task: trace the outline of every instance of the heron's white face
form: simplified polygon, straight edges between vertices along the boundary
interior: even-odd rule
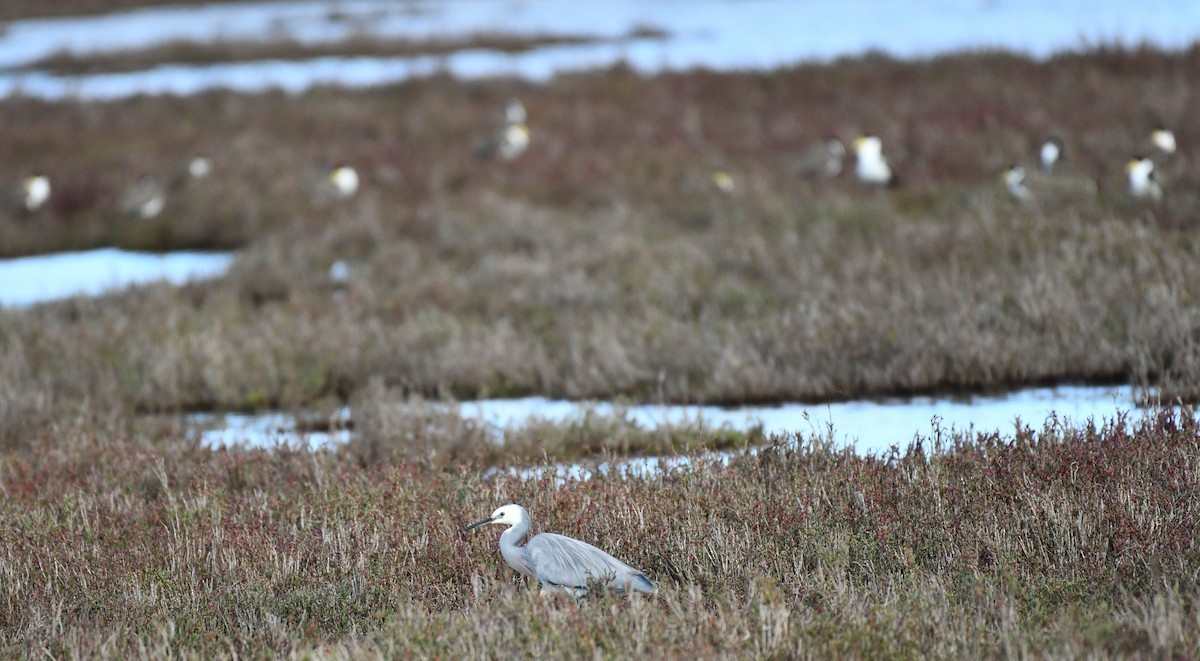
[[[520,506],[513,504],[508,504],[496,509],[493,513],[491,523],[496,524],[500,524],[512,526],[518,523],[527,516],[524,511]]]

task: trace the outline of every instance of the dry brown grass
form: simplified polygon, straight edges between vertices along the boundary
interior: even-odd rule
[[[317,90],[300,97],[211,93],[189,98],[140,98],[105,104],[8,100],[0,124],[11,145],[0,156],[0,177],[35,168],[56,176],[56,207],[42,217],[0,220],[7,254],[107,243],[156,248],[247,245],[233,273],[222,281],[3,313],[0,344],[8,357],[0,373],[6,428],[26,424],[67,401],[88,399],[126,410],[288,407],[351,397],[373,379],[402,392],[470,397],[525,394],[710,402],[814,400],[1071,381],[1161,381],[1180,394],[1195,394],[1200,278],[1196,237],[1198,161],[1179,158],[1168,199],[1161,207],[1141,204],[1124,194],[1121,166],[1129,152],[1144,146],[1152,115],[1173,126],[1186,150],[1200,135],[1187,76],[1200,62],[1200,49],[1171,55],[1141,49],[1063,56],[1042,64],[998,53],[905,63],[874,57],[760,74],[685,73],[645,79],[622,69],[569,77],[542,88],[508,81],[462,83],[438,77],[374,91]],[[878,132],[907,186],[894,193],[866,191],[845,176],[827,185],[795,180],[783,166],[787,154],[828,132],[848,138],[859,129]],[[1068,138],[1071,170],[1101,173],[1102,194],[1024,209],[1003,197],[994,175],[1006,162],[1025,159],[1050,131]],[[216,158],[215,177],[149,224],[114,217],[110,200],[138,171],[165,172],[195,150]],[[529,105],[535,138],[530,152],[509,166],[474,162],[470,149],[514,92]],[[304,190],[305,165],[322,159],[352,162],[367,178],[363,194],[344,204],[314,204]],[[715,163],[732,171],[738,188],[729,196],[697,185]],[[353,275],[343,298],[335,298],[325,273],[336,259],[349,260]]]
[[[351,449],[339,452],[209,451],[174,433],[114,419],[93,408],[28,436],[26,449],[0,454],[0,654],[7,656],[224,656],[275,658],[312,653],[319,657],[552,657],[661,655],[667,658],[774,656],[925,658],[1194,656],[1198,650],[1200,435],[1191,412],[1073,429],[1054,422],[1006,438],[939,435],[908,451],[877,458],[859,457],[812,438],[723,464],[701,462],[649,479],[605,479],[554,486],[553,478],[485,477],[478,463],[439,468],[427,461],[364,461]],[[510,500],[532,511],[536,530],[558,531],[594,542],[648,572],[662,592],[653,599],[598,599],[578,604],[540,600],[498,557],[494,528],[463,536],[460,527]]]
[[[1042,64],[995,54],[905,64],[871,58],[762,74],[687,73],[644,79],[619,69],[532,87],[506,81],[468,84],[437,78],[381,90],[133,99],[105,105],[6,100],[0,113],[0,176],[10,180],[29,168],[51,172],[62,195],[47,215],[0,220],[5,255],[109,243],[147,247],[244,246],[233,273],[220,280],[0,312],[0,656],[481,657],[491,656],[992,658],[1006,656],[1191,658],[1199,655],[1200,435],[1193,410],[1070,428],[1053,419],[1009,437],[939,434],[903,451],[863,458],[806,435],[724,463],[700,461],[658,475],[556,483],[552,467],[535,480],[508,473],[542,451],[545,459],[742,445],[752,439],[699,428],[648,434],[608,420],[517,429],[503,448],[460,419],[419,404],[419,396],[535,394],[716,401],[829,398],[1078,379],[1136,379],[1194,388],[1199,295],[1195,199],[1175,188],[1163,207],[1144,207],[1122,195],[1119,166],[1142,139],[1144,110],[1174,125],[1185,147],[1200,135],[1188,82],[1200,55],[1136,51],[1067,56]],[[524,503],[541,529],[590,540],[646,571],[662,589],[653,600],[540,601],[498,558],[494,531],[463,537],[460,527],[506,501]],[[357,441],[336,451],[208,450],[172,422],[134,412],[277,406],[329,409],[344,401],[353,408]],[[894,193],[866,192],[844,177],[825,186],[790,179],[781,163],[810,139],[864,129],[881,134],[908,187]],[[1100,197],[1021,208],[999,194],[994,171],[1027,154],[1048,131],[1071,138],[1072,170],[1105,172]],[[162,221],[139,225],[113,215],[112,197],[141,171],[165,172],[195,150],[217,159],[215,178],[172,203]],[[504,98],[517,92],[531,109],[533,148],[509,167],[473,162],[470,149]],[[366,190],[345,204],[314,204],[303,190],[304,165],[320,159],[350,161],[366,174]],[[711,162],[734,172],[737,191],[727,197],[703,186]],[[339,297],[326,273],[334,259],[349,260],[352,278]],[[1197,163],[1180,159],[1175,181],[1198,181]]]
[[[103,14],[120,11],[127,11],[146,7],[197,4],[188,0],[56,0],[52,2],[45,2],[41,0],[10,0],[0,5],[0,20],[8,21],[29,18],[62,17],[82,15]],[[206,4],[228,3],[239,2],[245,0],[210,0]]]

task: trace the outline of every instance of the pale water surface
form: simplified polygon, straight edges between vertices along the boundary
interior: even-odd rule
[[[172,41],[269,40],[284,37],[307,43],[332,42],[365,35],[387,38],[454,38],[485,32],[516,35],[579,34],[617,40],[636,28],[650,27],[667,31],[667,38],[549,47],[513,54],[470,50],[442,57],[325,58],[296,62],[269,61],[205,66],[162,66],[130,73],[59,77],[42,72],[0,73],[0,95],[20,93],[49,98],[114,98],[140,93],[188,94],[218,86],[248,91],[275,87],[294,92],[322,83],[362,86],[390,83],[438,70],[469,78],[503,74],[543,81],[560,72],[607,66],[621,60],[646,73],[703,66],[718,70],[771,68],[807,60],[825,60],[877,50],[901,57],[917,57],[967,49],[1002,48],[1040,57],[1097,44],[1150,44],[1170,48],[1183,48],[1200,38],[1200,3],[1165,0],[1138,2],[1103,0],[935,0],[927,2],[897,2],[889,0],[686,0],[579,2],[572,0],[329,0],[151,8],[102,16],[14,21],[0,37],[0,67],[20,66],[62,50],[81,54],[147,47]]]
[[[737,430],[760,428],[765,435],[798,434],[805,438],[828,437],[863,454],[884,452],[894,445],[902,449],[917,438],[932,438],[940,431],[996,432],[1010,437],[1018,424],[1039,429],[1052,414],[1065,422],[1105,422],[1125,413],[1134,417],[1141,415],[1134,402],[1134,390],[1127,386],[1072,386],[1028,389],[1006,395],[957,399],[931,397],[729,408],[702,406],[618,406],[604,402],[583,403],[537,398],[483,400],[450,405],[464,418],[476,420],[493,430],[499,442],[505,429],[521,427],[533,421],[569,422],[587,414],[618,415],[644,429],[698,423]],[[281,443],[316,448],[331,448],[350,439],[350,431],[310,433],[298,431],[293,417],[273,412],[263,416],[193,416],[202,442],[210,447],[229,446],[270,447]],[[638,459],[635,465],[654,466],[658,458]],[[338,418],[348,421],[350,412],[342,411]]]
[[[0,260],[0,306],[19,307],[74,296],[97,296],[134,285],[160,281],[166,281],[177,285],[194,280],[219,276],[227,271],[233,260],[233,253],[176,252],[172,253],[141,253],[108,248],[78,252],[70,252]]]

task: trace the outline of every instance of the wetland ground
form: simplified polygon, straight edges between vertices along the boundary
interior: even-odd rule
[[[225,278],[0,312],[0,655],[420,657],[509,656],[824,657],[1197,656],[1200,448],[1191,410],[1067,427],[1052,420],[1008,437],[947,435],[873,458],[835,450],[820,436],[762,439],[699,427],[646,435],[607,426],[533,428],[506,450],[459,419],[397,415],[416,399],[524,395],[705,403],[812,401],[1069,382],[1135,382],[1191,403],[1200,393],[1200,165],[1187,147],[1200,140],[1193,50],[1105,49],[1036,61],[1006,53],[961,54],[911,62],[868,56],[766,72],[686,72],[643,77],[623,67],[533,85],[513,80],[462,82],[442,75],[378,89],[136,98],[109,102],[0,101],[0,180],[50,172],[56,194],[44,213],[0,215],[0,253],[11,256],[111,245],[142,249],[237,249],[240,257]],[[491,532],[461,537],[458,528],[510,500],[523,503],[541,528],[588,538],[646,571],[664,590],[655,599],[541,602],[500,562]],[[202,410],[328,410],[348,404],[363,428],[358,441],[333,451],[212,450],[157,415]],[[657,476],[554,483],[486,471],[585,449],[594,456],[743,447],[751,442],[781,445],[722,465],[695,462]],[[879,134],[904,186],[870,191],[848,176],[811,182],[788,170],[789,157],[827,134],[849,140],[863,130]],[[1067,171],[1099,180],[1097,195],[1037,189],[1033,206],[1008,199],[997,176],[1009,162],[1026,162],[1050,133],[1068,140]],[[116,211],[120,191],[144,172],[166,178],[195,152],[214,158],[214,175],[172,197],[160,218],[136,221]],[[1171,125],[1184,149],[1162,164],[1168,193],[1158,205],[1129,197],[1121,168],[1159,122]],[[531,149],[512,163],[474,161],[472,149],[513,94],[530,109]],[[317,162],[350,162],[364,177],[361,193],[346,201],[315,200],[306,186]],[[732,193],[711,186],[714,167],[731,173]],[[349,265],[344,284],[329,279],[335,261]]]

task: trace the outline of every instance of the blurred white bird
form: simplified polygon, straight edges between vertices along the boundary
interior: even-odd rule
[[[1026,173],[1024,168],[1019,165],[1012,165],[1003,172],[1001,176],[1001,180],[1009,193],[1015,199],[1021,201],[1028,201],[1032,199],[1032,193],[1025,184]]]
[[[898,181],[882,152],[882,141],[876,136],[868,134],[857,137],[852,144],[856,154],[856,162],[855,171],[858,178],[867,184],[876,185],[896,186]]]
[[[505,161],[514,160],[527,150],[530,143],[530,130],[527,124],[527,114],[524,106],[517,98],[509,98],[503,107],[502,122],[496,130],[477,144],[475,152],[477,158],[481,160],[490,160],[497,157]]]
[[[530,142],[530,131],[527,125],[518,123],[519,124],[509,124],[480,143],[476,150],[476,156],[481,160],[488,160],[497,157],[505,161],[510,161],[515,159],[525,152]]]
[[[728,194],[733,193],[735,189],[734,181],[731,175],[726,171],[722,169],[715,169],[710,173],[710,177],[713,184],[720,192]]]
[[[316,165],[312,172],[313,179],[310,184],[310,194],[315,201],[343,200],[352,197],[358,190],[360,186],[360,176],[352,166],[340,163],[333,166],[325,165]]]
[[[504,106],[503,113],[504,124],[508,125],[515,124],[525,124],[527,120],[527,116],[525,107],[519,99],[514,97],[507,100]]]
[[[205,179],[211,174],[213,166],[211,159],[202,155],[198,155],[179,166],[173,174],[169,182],[169,190],[177,191],[187,187],[191,184]]]
[[[1151,135],[1151,139],[1154,145],[1161,151],[1166,154],[1171,154],[1175,153],[1177,146],[1176,138],[1174,134],[1171,130],[1160,127],[1152,131]]]
[[[165,207],[166,198],[164,189],[153,175],[144,174],[123,193],[118,203],[121,212],[127,216],[143,220],[151,219],[159,215]]]
[[[1161,185],[1156,176],[1154,163],[1149,157],[1136,156],[1127,162],[1126,169],[1131,193],[1138,198],[1157,200],[1162,199],[1163,191]]]
[[[1053,171],[1054,167],[1063,156],[1065,152],[1065,147],[1063,142],[1057,137],[1051,136],[1041,146],[1039,152],[1039,159],[1042,169],[1047,172]]]

